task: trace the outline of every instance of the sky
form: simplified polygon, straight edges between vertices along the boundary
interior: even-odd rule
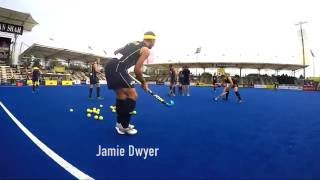
[[[299,34],[299,26],[294,25],[301,21],[308,21],[303,26],[305,34],[305,42],[307,62],[310,66],[307,69],[307,76],[313,76],[313,62],[315,62],[316,76],[320,76],[320,12],[317,8],[318,4],[316,0],[204,0],[67,0],[0,0],[0,6],[19,11],[31,13],[32,17],[39,23],[31,32],[25,32],[18,40],[18,52],[22,41],[22,50],[35,43],[104,55],[103,50],[107,52],[108,56],[112,56],[114,50],[132,41],[141,40],[144,32],[149,31],[156,32],[157,40],[150,59],[154,62],[189,62],[193,61],[204,62],[211,61],[234,62],[257,62],[280,63],[302,64],[302,53],[301,38]],[[197,47],[202,47],[201,52],[198,56],[194,54]],[[310,50],[311,48],[315,56],[311,57]],[[90,45],[94,50],[87,49]]]

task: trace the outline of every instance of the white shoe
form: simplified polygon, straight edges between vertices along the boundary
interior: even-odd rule
[[[218,101],[218,97],[217,97],[213,99],[216,101]]]
[[[187,95],[188,96],[190,96],[189,92]]]
[[[137,113],[135,110],[129,113],[131,115],[136,115]],[[130,127],[130,124],[129,125]]]
[[[133,135],[137,133],[137,131],[138,130],[134,129],[134,125],[129,124],[129,127],[127,128],[123,128],[121,124],[119,123],[117,123],[115,129],[117,130],[118,134],[124,135],[125,134]]]
[[[138,131],[135,129],[131,129],[127,128],[126,127],[125,132],[130,135],[134,135],[137,134]]]
[[[120,131],[120,128],[116,126],[115,129],[117,130],[118,134],[124,135],[126,133],[121,129]]]
[[[136,129],[124,128],[115,127],[116,131],[117,129],[118,134],[124,135],[125,134],[133,135],[137,134],[138,131]]]
[[[121,124],[122,123],[116,123],[116,127],[124,129]],[[129,124],[128,128],[133,129],[134,129],[135,126],[131,124]]]

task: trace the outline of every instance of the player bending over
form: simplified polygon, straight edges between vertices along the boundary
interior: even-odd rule
[[[224,91],[217,97],[216,96],[215,101],[218,101],[220,98],[224,97],[224,100],[228,100],[228,99],[230,88],[233,88],[236,96],[237,96],[239,104],[240,103],[242,102],[242,99],[239,92],[238,83],[238,76],[235,76],[235,78],[230,77],[232,76],[225,75],[227,76],[223,75],[221,77],[222,83],[226,84],[225,85]]]
[[[147,59],[150,53],[150,49],[154,46],[156,35],[152,32],[146,32],[142,42],[138,41],[133,42],[129,43],[123,47],[115,51],[115,55],[123,56],[120,59],[114,58],[105,66],[105,71],[106,77],[108,84],[108,88],[114,90],[116,97],[116,106],[117,118],[116,129],[119,134],[126,134],[133,135],[137,133],[137,131],[134,126],[130,124],[131,116],[133,114],[129,113],[135,110],[137,98],[137,93],[134,87],[134,83],[127,70],[134,65],[134,72],[137,79],[141,82],[141,86],[145,91],[148,90],[148,86],[143,76],[142,70],[144,61]]]

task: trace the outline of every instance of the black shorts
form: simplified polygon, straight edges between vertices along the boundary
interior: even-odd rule
[[[97,76],[95,76],[91,75],[90,78],[90,84],[92,85],[99,84],[99,80]]]
[[[190,85],[190,80],[188,79],[183,79],[181,83],[183,85]]]
[[[179,78],[179,83],[182,84],[183,78]]]
[[[32,77],[32,82],[35,83],[33,82],[38,82],[39,81],[39,77]]]
[[[118,65],[118,61],[117,59],[113,59],[108,63],[106,64],[105,69],[105,74],[107,82],[108,88],[111,89],[115,90],[125,88],[134,88],[134,85],[135,83],[129,75],[126,69]]]

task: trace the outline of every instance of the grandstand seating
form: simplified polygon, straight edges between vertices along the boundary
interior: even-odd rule
[[[0,67],[0,79],[1,83],[6,83],[18,80],[22,80],[23,78],[22,73],[21,75],[20,66],[19,68],[17,67],[14,68],[9,66],[3,65],[1,66]]]
[[[13,67],[5,65],[1,65],[0,68],[0,83],[10,83],[14,84],[17,81],[22,80],[26,80],[30,74],[32,70],[29,68],[24,68],[18,65],[18,66]],[[72,80],[89,80],[89,77],[84,72],[78,71],[71,71],[73,72],[69,74],[73,75],[71,77]],[[102,74],[98,74],[99,81],[100,80],[106,80],[105,76]],[[52,72],[51,70],[43,69],[41,69],[41,72],[44,74]]]
[[[275,76],[262,75],[254,74],[250,74],[245,76],[240,79],[239,84],[251,86],[254,84],[273,85],[276,81],[280,84],[290,84],[303,85],[303,81],[299,79],[287,75]],[[25,68],[18,66],[11,67],[6,65],[0,65],[0,83],[10,83],[14,84],[17,81],[26,79],[28,75],[32,70],[27,68]],[[147,74],[150,76],[145,78],[148,81],[152,81],[162,83],[170,81],[169,72],[163,71],[157,74],[151,73],[153,74]],[[85,72],[73,70],[68,70],[65,72],[71,74],[71,80],[89,80],[89,76]],[[212,83],[212,75],[209,73],[204,73],[199,77],[194,79],[199,83],[210,84]],[[102,74],[98,74],[99,80],[106,80],[105,76]],[[45,74],[53,71],[45,69],[42,69],[41,72]]]
[[[212,84],[212,75],[209,73],[205,73],[201,74],[201,75],[198,80],[199,80],[199,82],[206,84]]]
[[[298,84],[298,81],[296,77],[292,77],[287,75],[276,76],[260,75],[254,74],[250,74],[246,76],[241,78],[240,84],[247,84],[245,85],[254,84],[271,85],[272,85],[276,82],[278,82],[280,84],[288,84],[286,85],[293,84]]]
[[[280,84],[295,84],[296,77],[295,79],[295,77],[291,77],[286,75],[280,75],[282,76],[277,76],[277,80],[279,83]]]
[[[152,81],[160,83],[164,83],[165,82],[170,81],[170,79],[169,75],[163,74],[159,75],[150,75],[150,77],[144,78],[148,81]]]
[[[247,86],[253,86],[254,84],[269,85],[273,85],[276,81],[280,84],[292,84],[301,85],[302,83],[297,78],[286,75],[276,76],[263,75],[255,74],[250,74],[243,77],[239,80],[239,84]],[[162,72],[161,74],[157,74],[151,73],[147,74],[151,77],[146,78],[147,81],[164,82],[169,81],[170,79],[168,74]],[[208,73],[204,73],[199,76],[195,78],[196,83],[209,84],[213,83],[212,82],[212,74]],[[195,82],[192,80],[191,78],[191,82]]]

